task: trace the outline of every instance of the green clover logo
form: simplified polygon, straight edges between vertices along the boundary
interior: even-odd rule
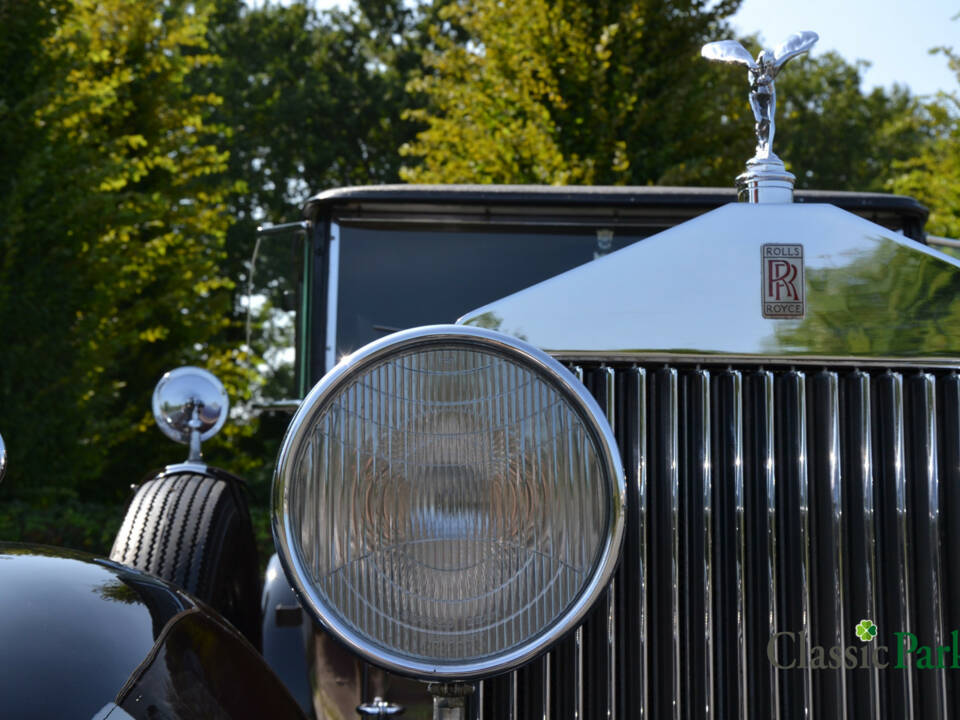
[[[864,642],[868,642],[874,639],[878,632],[877,626],[869,619],[862,619],[855,629],[855,633],[860,640]]]

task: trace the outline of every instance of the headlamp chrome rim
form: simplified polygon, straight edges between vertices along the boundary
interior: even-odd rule
[[[293,416],[281,446],[273,481],[271,514],[273,534],[281,563],[303,606],[329,632],[351,650],[372,663],[396,673],[427,679],[474,680],[508,671],[533,660],[578,626],[610,581],[617,564],[623,539],[626,511],[626,489],[624,472],[612,429],[599,405],[583,384],[566,368],[548,354],[516,338],[482,328],[453,325],[433,325],[401,331],[375,341],[345,357],[312,388]],[[470,661],[438,664],[426,662],[375,643],[352,627],[328,607],[318,591],[306,579],[308,575],[296,550],[290,514],[289,489],[297,458],[297,451],[317,416],[326,409],[325,400],[336,392],[344,382],[385,357],[427,346],[441,346],[446,342],[462,345],[475,344],[517,359],[532,369],[554,381],[588,423],[588,429],[595,435],[596,445],[609,487],[609,521],[606,534],[593,575],[567,610],[557,621],[521,644],[492,656]]]

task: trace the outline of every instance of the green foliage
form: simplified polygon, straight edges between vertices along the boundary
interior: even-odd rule
[[[212,111],[213,121],[229,130],[227,138],[229,176],[243,182],[246,192],[231,197],[228,205],[236,222],[229,232],[228,247],[234,277],[244,277],[253,246],[255,225],[262,220],[277,222],[300,219],[302,203],[312,192],[343,185],[396,181],[400,162],[395,149],[412,135],[413,127],[399,118],[408,101],[404,87],[411,68],[419,63],[419,52],[412,42],[414,17],[401,1],[369,3],[320,15],[307,4],[265,5],[252,9],[239,0],[220,0],[210,30],[210,43],[223,62],[196,74],[190,81],[198,92],[213,93],[225,100]],[[264,262],[271,262],[270,246],[264,248]],[[290,264],[285,257],[284,273]]]
[[[411,182],[481,182],[716,185],[729,186],[753,152],[753,123],[742,70],[705,62],[698,56],[701,44],[730,35],[725,21],[740,3],[648,2],[621,0],[590,4],[553,0],[509,4],[486,0],[448,4],[432,30],[436,48],[425,56],[426,73],[411,83],[429,102],[407,114],[426,127],[401,151],[413,161],[402,173]],[[795,60],[778,81],[778,130],[774,149],[798,172],[798,187],[880,191],[890,177],[892,164],[916,156],[930,135],[928,127],[917,121],[921,107],[905,88],[861,90],[861,64],[852,64],[831,53]],[[745,45],[758,52],[756,39],[746,38]]]
[[[61,487],[39,487],[26,490],[21,497],[5,500],[0,506],[0,541],[34,543],[66,547],[102,555],[109,554],[115,536],[122,522],[125,509],[124,504],[82,500],[74,489]]]
[[[692,0],[577,2],[573,0],[533,0],[521,4],[483,0],[453,2],[443,9],[431,35],[435,48],[424,58],[428,71],[410,86],[428,99],[428,106],[408,114],[427,127],[401,152],[419,162],[404,168],[403,177],[412,182],[480,182],[642,184],[657,182],[678,165],[699,166],[695,174],[713,176],[715,149],[733,138],[732,124],[705,123],[717,103],[716,92],[730,93],[716,69],[698,60],[700,45],[729,33],[724,21],[739,7],[739,0],[711,3]]]
[[[914,156],[896,163],[896,173],[889,185],[894,192],[911,195],[927,205],[932,210],[926,230],[935,235],[960,239],[960,90],[956,89],[949,93],[943,92],[924,106],[925,115],[921,119],[909,118],[914,124],[923,123],[932,130],[932,139]],[[960,56],[945,47],[938,50],[945,55],[960,84]]]
[[[882,191],[893,172],[894,163],[914,157],[929,139],[928,129],[916,121],[921,115],[920,103],[905,87],[895,86],[889,90],[878,87],[866,93],[861,90],[863,62],[850,64],[833,52],[795,59],[777,81],[778,97],[776,151],[797,175],[797,187],[803,188],[872,191]]]
[[[960,344],[960,277],[955,266],[934,255],[892,242],[877,242],[873,249],[849,256],[846,264],[834,267],[808,268],[805,272],[805,280],[811,291],[824,300],[815,311],[809,313],[801,320],[776,326],[776,347],[821,348],[824,354],[835,356],[855,355],[878,357],[887,354],[932,356],[955,354]]]
[[[75,0],[68,6],[46,5],[34,20],[32,36],[44,39],[30,50],[45,81],[25,91],[7,121],[27,128],[30,143],[17,158],[0,201],[0,327],[10,340],[4,343],[0,389],[4,411],[2,430],[11,453],[10,474],[0,491],[17,494],[38,483],[78,489],[87,497],[118,498],[148,467],[169,462],[170,448],[153,427],[149,413],[151,388],[164,371],[184,362],[209,366],[242,398],[251,378],[243,357],[217,343],[229,321],[230,281],[221,271],[228,194],[243,188],[225,178],[227,155],[217,144],[222,129],[206,121],[220,97],[189,92],[184,82],[199,69],[218,63],[207,51],[205,32],[209,9],[205,4],[160,0],[146,2]]]

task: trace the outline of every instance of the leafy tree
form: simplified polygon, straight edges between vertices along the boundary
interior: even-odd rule
[[[729,185],[753,152],[753,121],[742,71],[702,61],[698,50],[704,42],[730,36],[725,20],[739,3],[642,2],[623,0],[592,4],[545,0],[512,5],[486,0],[477,3],[455,2],[444,8],[432,31],[436,49],[426,54],[427,73],[412,83],[428,100],[427,105],[408,114],[426,126],[402,151],[414,161],[403,172],[413,182],[495,182]],[[861,63],[850,64],[832,52],[795,60],[778,81],[778,130],[775,149],[798,174],[798,187],[881,191],[891,174],[891,164],[915,156],[929,137],[929,129],[919,119],[920,105],[904,87],[861,91]],[[757,38],[745,38],[745,45],[758,52]]]
[[[427,97],[428,105],[408,115],[427,126],[402,152],[415,161],[402,172],[412,182],[495,182],[645,184],[659,181],[684,162],[688,169],[680,174],[714,177],[721,169],[714,159],[716,148],[729,145],[740,131],[735,122],[719,123],[713,110],[719,93],[726,108],[733,88],[719,71],[698,59],[701,44],[730,35],[724,20],[739,7],[739,0],[710,3],[697,0],[610,0],[593,4],[568,0],[533,0],[523,3],[460,0],[443,8],[430,36],[436,47],[425,55],[428,71],[410,86]]]
[[[214,110],[214,121],[229,129],[229,176],[243,181],[248,191],[230,199],[245,240],[244,257],[249,257],[251,225],[267,216],[271,221],[299,219],[301,204],[311,192],[342,185],[396,181],[400,163],[395,149],[412,134],[412,125],[399,117],[407,102],[405,86],[410,69],[419,63],[419,52],[414,43],[416,16],[399,0],[359,3],[347,10],[334,10],[321,14],[303,1],[286,6],[268,4],[252,9],[240,0],[220,0],[209,33],[211,46],[223,61],[192,78],[197,91],[214,92],[225,100]]]
[[[897,172],[889,184],[895,192],[911,195],[927,205],[932,211],[926,228],[931,234],[960,239],[960,91],[955,89],[948,93],[942,93],[924,106],[925,115],[920,122],[926,122],[932,129],[932,139],[914,156],[896,164]],[[948,48],[942,48],[938,50],[945,55],[952,70],[960,83],[960,56]],[[918,122],[916,118],[909,118],[914,125]]]
[[[170,447],[154,429],[149,410],[152,387],[164,370],[189,362],[214,368],[237,395],[250,383],[242,358],[217,343],[229,318],[229,280],[221,273],[228,193],[241,188],[224,180],[227,155],[216,143],[219,130],[205,121],[220,97],[188,92],[184,81],[199,69],[218,62],[205,45],[208,4],[173,0],[131,3],[120,0],[77,0],[58,4],[43,0],[25,37],[5,36],[4,52],[23,52],[25,71],[45,80],[28,90],[23,86],[6,96],[16,100],[4,122],[21,126],[29,141],[15,156],[0,202],[0,326],[5,337],[0,376],[5,435],[12,455],[11,476],[0,491],[24,493],[38,485],[55,485],[105,497],[118,497],[148,468],[170,461]]]
[[[797,187],[806,188],[870,191],[882,191],[893,173],[893,164],[916,156],[929,138],[929,129],[920,120],[922,114],[920,102],[903,86],[894,86],[888,90],[878,87],[868,92],[861,91],[863,62],[849,63],[833,52],[795,59],[777,81],[778,97],[776,151],[797,175]]]
[[[305,198],[328,187],[397,181],[400,161],[396,148],[414,135],[414,126],[400,117],[410,101],[405,86],[412,68],[419,67],[420,13],[400,0],[363,0],[344,10],[319,12],[308,3],[250,5],[240,0],[218,0],[208,28],[209,47],[223,60],[190,76],[196,93],[212,93],[224,99],[211,114],[211,121],[228,130],[221,142],[230,151],[226,173],[247,189],[226,199],[229,214],[234,220],[227,232],[225,273],[238,281],[233,290],[232,308],[237,321],[230,330],[230,338],[238,347],[246,344],[245,316],[249,279],[256,297],[251,348],[263,359],[258,366],[265,387],[257,391],[265,397],[289,397],[292,391],[291,368],[287,363],[293,333],[283,331],[281,307],[291,289],[296,253],[288,237],[270,237],[258,245],[255,273],[251,267],[258,224],[300,220]],[[244,470],[265,502],[270,468],[282,426],[266,417],[265,428],[244,438],[239,446],[249,461]],[[236,456],[227,463],[237,469]]]

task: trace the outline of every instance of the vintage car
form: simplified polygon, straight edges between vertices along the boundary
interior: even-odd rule
[[[960,262],[925,244],[926,209],[910,198],[865,193],[792,192],[792,177],[772,152],[772,83],[783,62],[813,43],[804,33],[755,61],[724,42],[704,54],[769,74],[753,84],[759,148],[735,190],[648,187],[382,186],[329,190],[308,200],[303,223],[264,229],[271,241],[293,243],[295,379],[292,397],[263,404],[271,412],[292,413],[275,467],[272,516],[276,550],[261,584],[242,481],[202,460],[201,445],[225,420],[227,400],[217,380],[198,368],[179,368],[160,379],[153,408],[163,431],[191,448],[186,462],[170,466],[139,486],[108,560],[64,559],[113,579],[84,596],[99,606],[121,594],[152,617],[153,634],[140,632],[140,649],[154,658],[171,619],[191,612],[233,639],[210,671],[248,662],[234,683],[239,697],[276,673],[290,693],[267,716],[327,719],[402,714],[409,718],[953,718],[960,710]],[[133,704],[112,677],[92,705],[138,717],[178,717],[148,694]],[[177,599],[159,616],[151,599],[160,592]],[[253,670],[249,647],[259,647],[270,669]],[[46,558],[36,549],[0,550],[0,559],[22,555]],[[196,670],[187,680],[204,696],[208,675]],[[245,717],[243,709],[218,713],[196,710],[196,717]],[[25,613],[3,609],[3,631]],[[58,683],[34,683],[39,694]]]

